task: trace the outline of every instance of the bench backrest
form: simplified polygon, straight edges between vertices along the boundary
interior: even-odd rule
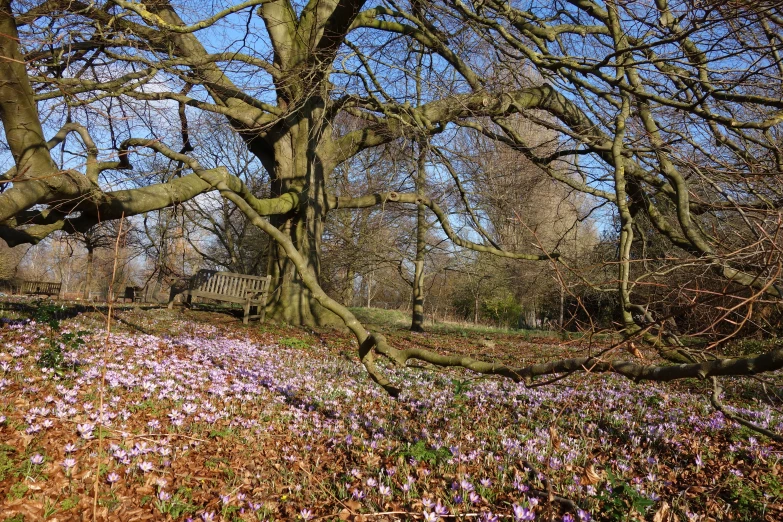
[[[209,270],[200,270],[197,274],[192,277],[189,284],[189,289],[192,293],[196,292],[206,294],[221,295],[229,297],[241,298],[245,298],[249,292],[259,293],[266,292],[269,280],[267,276],[253,276],[227,272],[221,272]]]
[[[20,293],[27,294],[39,294],[56,295],[60,294],[61,284],[62,283],[33,281],[23,281],[20,289]]]

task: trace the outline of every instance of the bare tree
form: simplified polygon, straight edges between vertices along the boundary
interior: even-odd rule
[[[96,250],[113,248],[119,233],[119,221],[108,221],[96,225],[84,232],[78,232],[72,235],[76,243],[84,247],[86,251],[85,275],[83,291],[83,299],[88,300],[93,286],[93,280],[95,265],[95,258]],[[129,232],[131,228],[127,222],[123,224],[124,235],[120,240],[124,246],[128,240]]]
[[[9,280],[15,277],[17,269],[29,246],[30,245],[22,245],[12,248],[8,246],[3,242],[0,242],[0,280]]]

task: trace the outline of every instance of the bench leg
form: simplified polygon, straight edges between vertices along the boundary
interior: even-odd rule
[[[169,310],[173,309],[173,307],[176,296],[182,294],[188,297],[188,301],[187,301],[189,304],[189,300],[190,296],[188,291],[186,289],[183,293],[183,291],[178,291],[172,288],[170,291],[170,296],[168,304],[168,308]]]
[[[247,325],[249,323],[249,319],[251,303],[250,299],[249,299],[245,302],[244,307],[244,309],[243,324]]]

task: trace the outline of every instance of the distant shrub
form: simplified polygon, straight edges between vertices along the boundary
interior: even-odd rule
[[[481,311],[482,317],[504,327],[516,327],[522,312],[522,308],[513,295],[508,294],[504,296],[490,299],[484,301],[481,306]]]

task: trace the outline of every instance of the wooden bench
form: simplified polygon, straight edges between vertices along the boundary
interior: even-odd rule
[[[22,294],[36,295],[59,296],[61,289],[61,283],[34,281],[22,281],[19,288],[19,293]]]
[[[195,302],[194,298],[200,298],[226,302],[236,303],[244,305],[243,323],[247,325],[250,318],[259,318],[262,323],[265,315],[265,308],[270,280],[270,276],[253,276],[227,272],[221,272],[210,270],[201,270],[192,277],[185,288],[181,286],[172,286],[168,306],[169,310],[173,308],[174,300],[177,295],[183,295],[188,305],[193,305]],[[257,312],[254,316],[250,314],[251,307],[255,307]]]
[[[143,297],[143,287],[126,286],[123,294],[120,298],[126,301],[131,303],[136,302],[141,302]]]

